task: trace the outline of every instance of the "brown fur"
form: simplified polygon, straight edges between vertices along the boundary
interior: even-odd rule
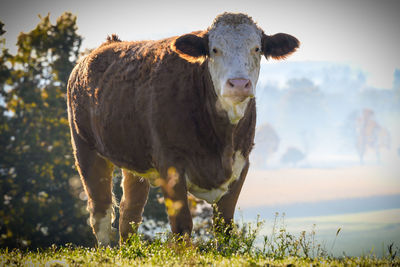
[[[112,34],[112,35],[107,37],[107,42],[121,42],[121,41],[117,35],[116,34]]]
[[[241,127],[250,119],[244,119],[235,130],[236,134],[246,135],[234,142],[233,129],[225,114],[218,114],[214,106],[216,98],[207,69],[207,65],[191,64],[179,58],[169,47],[174,38],[159,41],[111,43],[94,51],[78,65],[71,77],[74,79],[77,73],[78,79],[69,90],[70,99],[77,99],[70,103],[72,121],[89,145],[97,150],[99,154],[108,159],[116,165],[127,169],[143,172],[153,167],[166,171],[169,166],[177,166],[183,168],[188,165],[196,166],[198,170],[195,181],[205,189],[216,187],[225,181],[226,175],[215,161],[223,150],[228,146],[233,151],[233,147],[240,144],[244,147],[237,147],[247,156],[251,150],[249,144],[245,147],[242,140],[246,137],[252,137],[251,130]],[[254,100],[249,107],[250,118],[254,124],[255,110]],[[167,155],[170,149],[177,159],[164,159]],[[167,166],[157,166],[159,161],[174,163]],[[206,174],[212,174],[213,179],[205,180]],[[138,151],[143,151],[145,155],[139,155]],[[91,116],[89,108],[93,110]]]
[[[231,185],[229,190],[216,205],[227,223],[232,220],[235,206],[249,166],[248,157],[253,145],[256,117],[255,100],[251,98],[244,116],[237,125],[232,125],[226,113],[216,109],[217,98],[208,69],[207,61],[208,49],[207,31],[203,31],[156,41],[124,42],[114,35],[78,63],[71,74],[68,85],[68,112],[76,164],[89,197],[88,203],[92,218],[96,218],[92,224],[95,234],[99,235],[99,221],[111,204],[111,173],[113,164],[124,169],[123,195],[120,223],[121,238],[126,238],[130,231],[129,222],[139,223],[147,197],[149,182],[140,178],[137,174],[156,168],[161,177],[156,181],[161,187],[165,197],[172,231],[176,233],[191,233],[192,222],[188,206],[185,174],[190,177],[193,183],[205,189],[217,188],[229,179],[232,173],[233,154],[239,149],[246,160],[246,164],[239,179]],[[252,19],[240,16],[240,21]],[[229,22],[236,23],[231,16]],[[175,207],[175,211],[171,213],[171,206]]]
[[[286,58],[290,55],[296,51],[300,44],[300,42],[294,37],[290,35],[282,33],[279,33],[271,36],[263,34],[262,43],[262,49],[264,54],[267,59],[270,57],[277,60],[281,60]]]
[[[231,175],[232,156],[235,150],[241,150],[244,156],[248,157],[253,144],[255,121],[255,100],[251,101],[245,116],[237,126],[231,125],[226,115],[218,113],[215,107],[216,97],[206,63],[198,64],[189,63],[172,51],[171,46],[176,38],[171,38],[158,41],[130,42],[113,42],[104,44],[86,57],[78,64],[71,75],[68,90],[68,102],[72,136],[84,142],[86,147],[113,164],[122,168],[142,173],[154,167],[160,172],[162,179],[167,179],[167,171],[169,167],[174,166],[180,174],[187,173],[197,185],[207,189],[216,188],[226,181]],[[80,160],[80,147],[75,144],[74,148],[79,169],[85,168]],[[97,187],[90,190],[104,192],[104,188]],[[191,232],[176,226],[176,231]],[[81,173],[86,182],[85,174]]]
[[[183,35],[178,38],[174,39],[176,40],[171,44],[171,49],[175,52],[182,58],[189,62],[194,63],[203,63],[209,53],[208,48],[208,36],[206,31],[197,31],[190,34]]]

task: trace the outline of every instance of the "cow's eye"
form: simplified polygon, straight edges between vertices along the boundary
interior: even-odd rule
[[[259,52],[260,50],[259,46],[258,48],[257,46],[255,49],[255,52]]]
[[[218,53],[218,50],[215,48],[212,49],[212,50],[214,54]]]

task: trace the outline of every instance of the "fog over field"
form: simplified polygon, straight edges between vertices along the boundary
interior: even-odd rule
[[[378,146],[380,157],[384,157],[388,153],[396,154],[400,146],[400,70],[395,70],[392,88],[375,88],[367,85],[367,74],[360,69],[353,68],[349,65],[325,62],[280,62],[263,64],[257,89],[258,120],[257,125],[256,143],[253,158],[261,157],[272,141],[266,137],[272,130],[276,135],[277,151],[269,154],[267,158],[261,163],[258,159],[254,167],[261,168],[266,167],[270,168],[282,164],[276,160],[281,158],[282,154],[290,147],[296,148],[304,154],[304,159],[295,163],[305,167],[307,165],[316,167],[316,164],[328,164],[338,168],[339,161],[343,164],[359,160],[356,148],[357,140],[362,137],[360,133],[363,123],[375,124],[374,129],[367,130],[364,134],[367,140],[375,138],[379,144],[370,144],[364,156],[369,160],[379,161],[379,159],[372,159],[370,155]],[[380,131],[384,131],[387,136],[381,136]],[[362,113],[369,112],[368,118]],[[265,124],[270,126],[267,130]]]
[[[259,84],[257,88],[257,129],[254,149],[251,156],[251,173],[257,176],[263,171],[289,169],[294,168],[309,172],[318,168],[324,178],[337,179],[337,183],[350,184],[352,180],[341,181],[347,169],[350,177],[364,177],[366,183],[372,179],[377,179],[377,184],[389,185],[384,178],[389,176],[392,182],[399,182],[400,124],[400,69],[394,71],[392,88],[373,88],[366,84],[366,74],[360,69],[353,68],[349,65],[326,62],[273,62],[262,65]],[[315,172],[311,178],[319,177]],[[396,191],[400,187],[391,187]],[[360,180],[359,187],[364,186]],[[293,171],[294,176],[299,172]],[[379,186],[374,189],[379,191]],[[292,175],[290,179],[295,179]]]

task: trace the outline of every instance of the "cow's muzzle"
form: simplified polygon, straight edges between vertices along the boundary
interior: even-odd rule
[[[228,79],[224,87],[223,93],[223,97],[226,97],[231,99],[232,101],[237,102],[241,102],[248,98],[249,97],[254,97],[254,92],[252,82],[248,79],[240,78],[236,78],[234,79]]]

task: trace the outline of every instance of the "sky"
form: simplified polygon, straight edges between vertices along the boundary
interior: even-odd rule
[[[100,0],[96,1],[60,0],[0,0],[0,18],[5,24],[7,44],[11,51],[15,51],[15,45],[19,32],[29,32],[39,21],[38,15],[44,16],[50,13],[53,23],[65,10],[77,15],[78,33],[84,37],[82,48],[94,48],[104,41],[108,34],[116,33],[124,40],[157,39],[207,28],[218,14],[226,11],[247,13],[269,34],[284,32],[294,35],[301,41],[301,48],[287,60],[294,61],[330,61],[348,64],[355,68],[361,69],[367,74],[367,85],[379,88],[392,88],[394,70],[400,67],[400,52],[398,48],[400,41],[400,1],[394,0],[310,1],[312,0],[298,1],[281,0],[277,1],[258,0],[240,1],[213,1],[209,0],[199,1],[180,0],[160,1],[153,0],[137,1],[110,1]]]

